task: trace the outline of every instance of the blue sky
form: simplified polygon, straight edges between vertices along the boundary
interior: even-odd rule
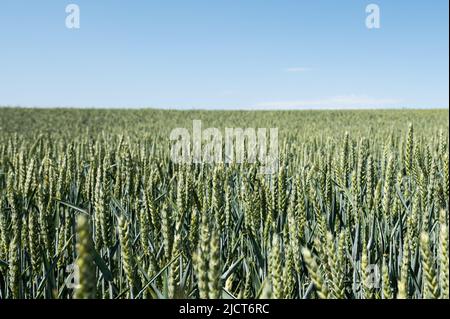
[[[106,107],[211,108],[261,108],[278,109],[400,107],[429,108],[449,106],[449,77],[448,0],[419,1],[305,0],[188,0],[95,0],[49,1],[0,0],[0,105],[41,106]],[[381,29],[367,29],[365,7],[371,3],[379,4],[381,12]],[[79,4],[81,29],[67,29],[65,7],[71,3]]]

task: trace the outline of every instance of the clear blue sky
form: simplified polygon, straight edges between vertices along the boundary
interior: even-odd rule
[[[0,0],[0,105],[41,106],[110,107],[213,108],[266,108],[429,107],[449,107],[449,35],[448,0],[382,0],[378,1],[346,0],[266,0],[132,0],[128,1],[110,0],[42,0],[38,1]],[[68,30],[65,25],[65,6],[71,3],[78,4],[81,10],[81,29]],[[367,29],[365,7],[371,3],[377,3],[381,10],[381,29]]]

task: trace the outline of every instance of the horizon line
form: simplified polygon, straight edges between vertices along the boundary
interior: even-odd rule
[[[144,110],[167,111],[348,111],[392,110],[448,110],[450,106],[434,107],[426,107],[428,106],[421,107],[413,106],[415,107],[401,106],[379,107],[301,107],[303,108],[295,107],[281,107],[277,108],[263,107],[198,107],[200,108],[192,107],[163,107],[141,106],[121,106],[117,107],[105,106],[32,106],[10,105],[0,105],[0,109],[17,109],[40,110],[120,110],[124,111],[131,110]]]

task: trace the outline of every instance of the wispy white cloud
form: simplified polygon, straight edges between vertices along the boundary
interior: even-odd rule
[[[298,73],[305,72],[310,70],[310,68],[306,67],[290,67],[285,69],[285,72],[292,73]]]
[[[341,95],[343,96],[338,96],[320,99],[302,100],[276,101],[262,102],[255,105],[254,109],[350,109],[373,108],[378,108],[399,107],[402,100],[390,98],[376,98],[360,95]]]

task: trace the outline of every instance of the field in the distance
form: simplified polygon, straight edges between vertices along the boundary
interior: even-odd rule
[[[449,186],[448,153],[449,110],[312,111],[248,112],[202,111],[30,109],[0,108],[0,298],[347,298],[449,298],[448,209]],[[201,120],[204,128],[279,128],[281,169],[274,175],[258,175],[258,164],[174,165],[170,160],[169,133],[176,127],[192,130],[192,120]]]

